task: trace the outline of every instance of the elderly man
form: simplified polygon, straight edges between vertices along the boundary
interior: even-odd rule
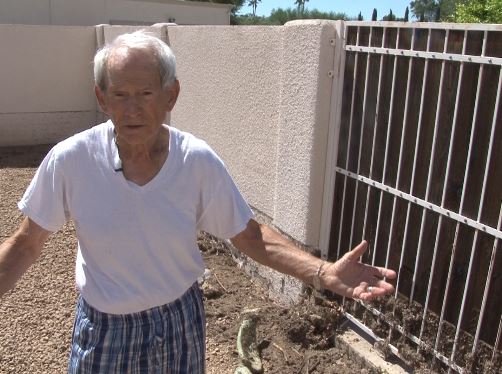
[[[222,238],[230,238],[235,247],[259,262],[304,281],[348,297],[367,300],[390,293],[394,288],[383,278],[395,278],[395,271],[361,264],[358,260],[368,245],[363,242],[337,262],[330,263],[305,253],[272,229],[255,221],[252,212],[240,194],[223,163],[205,142],[164,123],[165,116],[175,105],[180,89],[175,73],[175,59],[169,47],[158,39],[142,31],[121,36],[98,52],[94,59],[95,93],[101,107],[111,120],[69,138],[56,145],[45,158],[19,204],[25,218],[18,230],[0,246],[0,296],[7,292],[39,256],[48,237],[68,220],[74,220],[78,238],[76,266],[76,284],[79,291],[68,371],[74,373],[203,373],[205,362],[205,323],[202,297],[196,280],[203,273],[204,265],[196,243],[197,231],[203,230]]]

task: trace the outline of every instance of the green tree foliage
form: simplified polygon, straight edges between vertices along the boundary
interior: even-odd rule
[[[456,4],[465,0],[415,0],[410,2],[410,7],[411,11],[416,19],[422,21],[429,22],[449,20],[452,14],[454,14]]]
[[[396,17],[393,13],[391,8],[390,11],[388,15],[384,16],[382,20],[385,21],[396,21]]]
[[[457,4],[455,12],[452,18],[453,22],[470,23],[493,23],[498,24],[502,23],[502,0],[471,0]]]
[[[279,9],[273,9],[268,19],[268,23],[274,25],[282,25],[290,21],[298,19],[320,19],[343,20],[349,19],[345,13],[329,12],[323,12],[316,9],[310,10],[304,10],[302,14],[298,14],[298,12],[291,8],[285,9],[277,8]]]
[[[244,15],[238,15],[236,18],[236,25],[270,25],[269,20],[268,22],[268,17],[254,16],[251,14],[248,14]]]
[[[435,22],[439,22],[441,18],[441,9],[439,6],[436,10],[436,12],[434,20]]]
[[[439,6],[439,3],[435,0],[416,0],[410,2],[411,11],[418,20],[430,22],[434,21],[436,14],[436,10]]]
[[[376,8],[374,8],[372,14],[372,19],[370,20],[374,21],[377,21],[377,12]]]
[[[359,12],[357,19],[359,21],[363,21],[363,17],[361,12]]]
[[[406,8],[403,20],[404,22],[408,22],[409,20],[409,9],[407,6]]]
[[[440,21],[450,21],[455,12],[456,6],[459,3],[464,0],[441,0],[439,1],[440,7],[440,17],[437,19]]]
[[[304,10],[303,14],[299,14],[296,9],[289,8],[285,9],[279,8],[277,9],[272,9],[271,13],[269,17],[254,17],[250,14],[237,17],[237,24],[242,25],[283,25],[284,23],[298,19],[320,19],[343,20],[349,19],[345,13],[329,12],[323,12],[316,9],[312,10]]]

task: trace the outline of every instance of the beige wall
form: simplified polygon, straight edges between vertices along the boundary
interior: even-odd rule
[[[93,95],[92,70],[91,60],[96,47],[94,27],[64,27],[42,26],[0,25],[0,47],[2,51],[2,61],[0,74],[0,146],[36,144],[47,143],[67,136],[94,123],[96,118],[96,103]]]
[[[0,0],[0,23],[5,24],[50,24],[50,15],[51,11],[50,6],[50,0]]]
[[[330,21],[296,21],[283,26],[232,27],[157,25],[150,30],[170,44],[176,54],[181,91],[179,100],[171,116],[173,125],[202,137],[220,154],[247,200],[260,215],[300,242],[314,246],[320,246],[321,219],[323,204],[329,197],[324,188],[328,137],[333,124],[332,71],[334,67],[334,40],[338,23]],[[92,61],[96,49],[119,34],[136,30],[138,26],[102,26],[90,27],[0,25],[0,48],[4,51],[0,80],[0,146],[53,143],[101,121],[103,117],[97,107],[93,92]],[[294,300],[301,285],[288,278],[279,278],[274,287],[276,293],[288,293]],[[278,274],[259,267],[264,277],[273,278]]]
[[[202,137],[221,155],[251,205],[270,219],[278,227],[305,244],[317,246],[319,242],[324,185],[325,160],[329,125],[334,48],[330,42],[335,36],[335,21],[299,21],[276,27],[229,27],[156,25],[152,30],[171,45],[177,57],[181,94],[172,116],[173,125]],[[0,89],[0,146],[12,145],[50,143],[95,124],[102,118],[93,95],[92,60],[95,49],[121,33],[136,30],[137,26],[121,26],[73,27],[0,25],[0,47],[5,51],[0,78],[4,83]]]
[[[335,35],[334,22],[320,21],[298,21],[282,27],[237,27],[221,29],[206,27],[169,27],[168,32],[171,45],[176,54],[179,67],[178,73],[182,87],[179,101],[172,115],[173,124],[205,138],[224,159],[249,202],[272,219],[274,224],[300,241],[310,245],[318,245],[320,232],[320,212],[323,202],[324,174],[330,107],[332,81],[329,74],[333,64],[334,49],[330,42]]]
[[[274,217],[274,209],[280,97],[281,93],[281,82],[282,46],[284,27],[230,27],[223,30],[210,27],[169,27],[168,33],[171,45],[177,57],[178,67],[178,75],[181,85],[180,97],[172,116],[174,125],[194,133],[203,138],[220,154],[231,170],[241,189],[251,203],[269,216]]]
[[[65,25],[73,25],[88,26],[100,24],[150,24],[166,22],[173,18],[177,24],[186,24],[229,25],[231,5],[199,2],[172,0],[0,0],[0,24]]]

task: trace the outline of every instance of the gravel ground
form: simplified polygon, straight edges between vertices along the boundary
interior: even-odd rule
[[[233,373],[239,362],[235,346],[237,333],[242,320],[242,311],[247,308],[261,308],[257,331],[257,343],[261,353],[265,373],[366,373],[370,371],[349,359],[346,352],[333,346],[335,332],[340,315],[335,306],[322,307],[305,305],[292,308],[281,307],[266,298],[267,291],[239,270],[225,248],[213,239],[203,238],[200,243],[207,264],[211,271],[211,276],[204,286],[207,321],[207,373],[212,374]],[[69,223],[51,237],[40,258],[21,279],[15,288],[0,299],[0,374],[40,373],[64,373],[66,369],[77,292],[74,287],[74,262],[76,251],[76,241],[73,224]],[[33,176],[37,166],[48,148],[42,146],[26,148],[0,149],[0,242],[6,239],[21,222],[22,216],[16,205]]]

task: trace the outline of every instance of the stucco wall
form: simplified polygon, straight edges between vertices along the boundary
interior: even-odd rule
[[[158,23],[167,22],[172,18],[174,22],[180,25],[229,25],[231,6],[224,4],[184,1],[166,1],[160,0],[156,1],[152,0],[148,1],[134,0],[105,0],[108,19],[105,23],[117,23],[122,24],[129,20],[136,20],[141,16],[141,21],[145,22]]]
[[[207,141],[220,155],[228,166],[242,191],[251,203],[272,218],[274,214],[274,207],[280,96],[281,92],[281,74],[283,27],[229,27],[224,29],[207,27],[169,27],[168,32],[171,45],[177,57],[179,79],[181,86],[180,97],[172,115],[174,125],[194,133]]]
[[[175,23],[191,25],[197,24],[218,25],[228,25],[230,21],[230,14],[231,6],[226,4],[171,0],[0,0],[0,23],[5,24],[61,25],[73,25],[88,26],[100,24],[149,24],[167,22],[173,18]]]
[[[278,140],[274,220],[275,224],[301,242],[308,245],[319,246],[321,220],[321,212],[323,201],[324,178],[331,104],[332,74],[334,55],[334,47],[331,42],[335,36],[335,23],[331,21],[308,20],[287,23],[285,27],[281,98]]]
[[[182,87],[179,101],[172,115],[173,123],[206,139],[224,159],[246,197],[253,206],[270,217],[275,225],[301,242],[315,246],[319,245],[320,213],[323,197],[325,159],[328,133],[332,79],[329,73],[333,67],[334,49],[330,42],[335,36],[334,21],[297,21],[282,27],[228,27],[223,29],[208,27],[168,27],[169,40],[178,60],[178,74]]]
[[[166,121],[181,129],[189,131],[206,140],[222,157],[247,200],[261,217],[303,244],[319,246],[323,203],[326,199],[324,192],[327,143],[332,114],[332,74],[334,55],[335,21],[295,21],[284,26],[270,27],[230,27],[157,25],[150,30],[169,43],[176,54],[181,91],[177,105]],[[0,79],[4,83],[0,88],[0,146],[53,143],[102,121],[103,117],[96,104],[93,91],[92,61],[95,50],[121,33],[135,31],[139,26],[117,26],[75,27],[0,25],[0,48],[5,51]],[[250,265],[265,278],[275,278],[271,285],[272,294],[287,294],[290,301],[297,299],[301,284],[275,272]]]
[[[281,229],[304,244],[318,246],[323,198],[325,159],[329,126],[334,48],[331,42],[335,33],[334,21],[298,21],[279,27],[228,27],[158,25],[150,29],[170,44],[176,54],[181,91],[178,102],[172,114],[172,124],[197,135],[206,140],[222,157],[250,204]],[[0,78],[5,83],[0,90],[0,145],[52,143],[99,122],[102,117],[93,94],[92,59],[96,49],[119,34],[136,30],[138,26],[121,26],[73,27],[0,25],[0,45],[6,52]]]
[[[2,63],[0,73],[0,146],[38,144],[49,143],[72,134],[81,129],[88,127],[96,121],[96,104],[93,93],[92,72],[91,60],[96,47],[94,27],[62,27],[40,26],[0,25],[0,47],[2,51]]]

